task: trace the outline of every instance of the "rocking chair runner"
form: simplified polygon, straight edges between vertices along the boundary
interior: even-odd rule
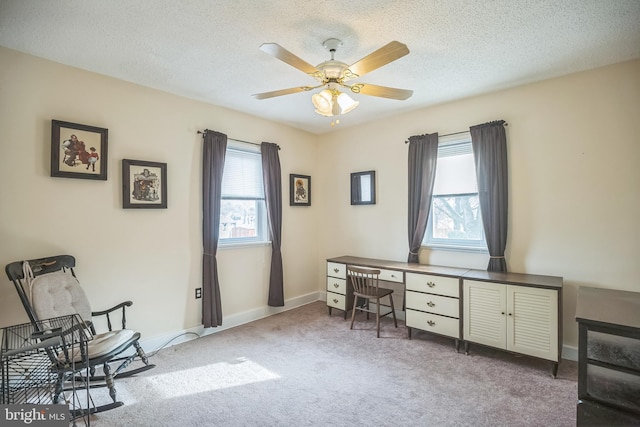
[[[140,333],[126,328],[126,308],[132,305],[132,301],[126,301],[104,311],[92,312],[88,300],[75,275],[75,258],[69,254],[50,257],[10,263],[5,268],[8,278],[13,282],[29,318],[35,329],[41,332],[45,319],[74,314],[79,314],[93,335],[93,339],[89,342],[86,355],[78,351],[72,355],[79,362],[87,363],[89,367],[88,381],[105,381],[99,386],[107,386],[113,403],[96,408],[96,412],[107,410],[124,404],[117,401],[114,377],[126,377],[153,368],[139,343]],[[108,332],[97,334],[92,320],[93,316],[106,316]],[[123,329],[113,330],[110,315],[115,312],[120,314]],[[145,366],[124,371],[135,358],[141,359]],[[96,366],[102,366],[104,376],[95,376]],[[58,388],[62,390],[62,383],[66,378],[60,371]],[[54,360],[53,369],[62,369],[57,366]],[[111,364],[117,365],[113,372]]]

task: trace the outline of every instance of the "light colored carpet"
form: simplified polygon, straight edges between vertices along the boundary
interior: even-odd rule
[[[557,379],[551,377],[551,362],[514,355],[473,345],[470,355],[455,352],[453,340],[416,331],[410,341],[402,322],[396,330],[391,320],[384,319],[380,339],[375,338],[375,320],[365,321],[361,312],[352,331],[337,310],[330,317],[324,303],[317,302],[284,313],[164,349],[151,358],[157,367],[138,376],[116,380],[118,396],[126,406],[91,416],[91,426],[324,426],[575,426],[577,393],[577,363],[562,360]],[[107,394],[106,389],[96,389],[91,392],[98,403]]]

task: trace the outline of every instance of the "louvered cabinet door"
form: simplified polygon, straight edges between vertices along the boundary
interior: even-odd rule
[[[506,312],[507,300],[506,285],[488,282],[483,282],[471,280],[464,280],[463,285],[463,328],[464,340],[502,349],[506,349]]]
[[[554,361],[558,359],[558,293],[554,290],[530,287],[508,285],[507,290],[507,349],[519,353]]]

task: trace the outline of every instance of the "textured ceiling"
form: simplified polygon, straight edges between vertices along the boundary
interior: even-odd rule
[[[254,99],[251,94],[314,84],[313,78],[259,50],[261,43],[274,41],[314,66],[331,57],[321,44],[328,38],[339,38],[343,43],[335,59],[351,64],[394,39],[407,44],[410,54],[354,81],[414,90],[413,96],[404,102],[362,95],[351,95],[361,106],[341,118],[340,128],[364,123],[402,112],[640,57],[640,0],[346,0],[180,0],[0,0],[0,45],[51,60],[175,94],[240,111],[316,133],[331,132],[330,119],[314,114],[309,92],[262,100]]]

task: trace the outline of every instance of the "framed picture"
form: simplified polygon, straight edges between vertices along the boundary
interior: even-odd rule
[[[154,162],[125,159],[122,160],[123,186],[123,209],[137,208],[158,209],[167,208],[167,164]]]
[[[311,206],[311,177],[306,175],[294,174],[290,174],[290,206]]]
[[[99,180],[107,180],[107,151],[108,129],[73,123],[56,120],[52,120],[51,139],[51,177],[58,177]]]

